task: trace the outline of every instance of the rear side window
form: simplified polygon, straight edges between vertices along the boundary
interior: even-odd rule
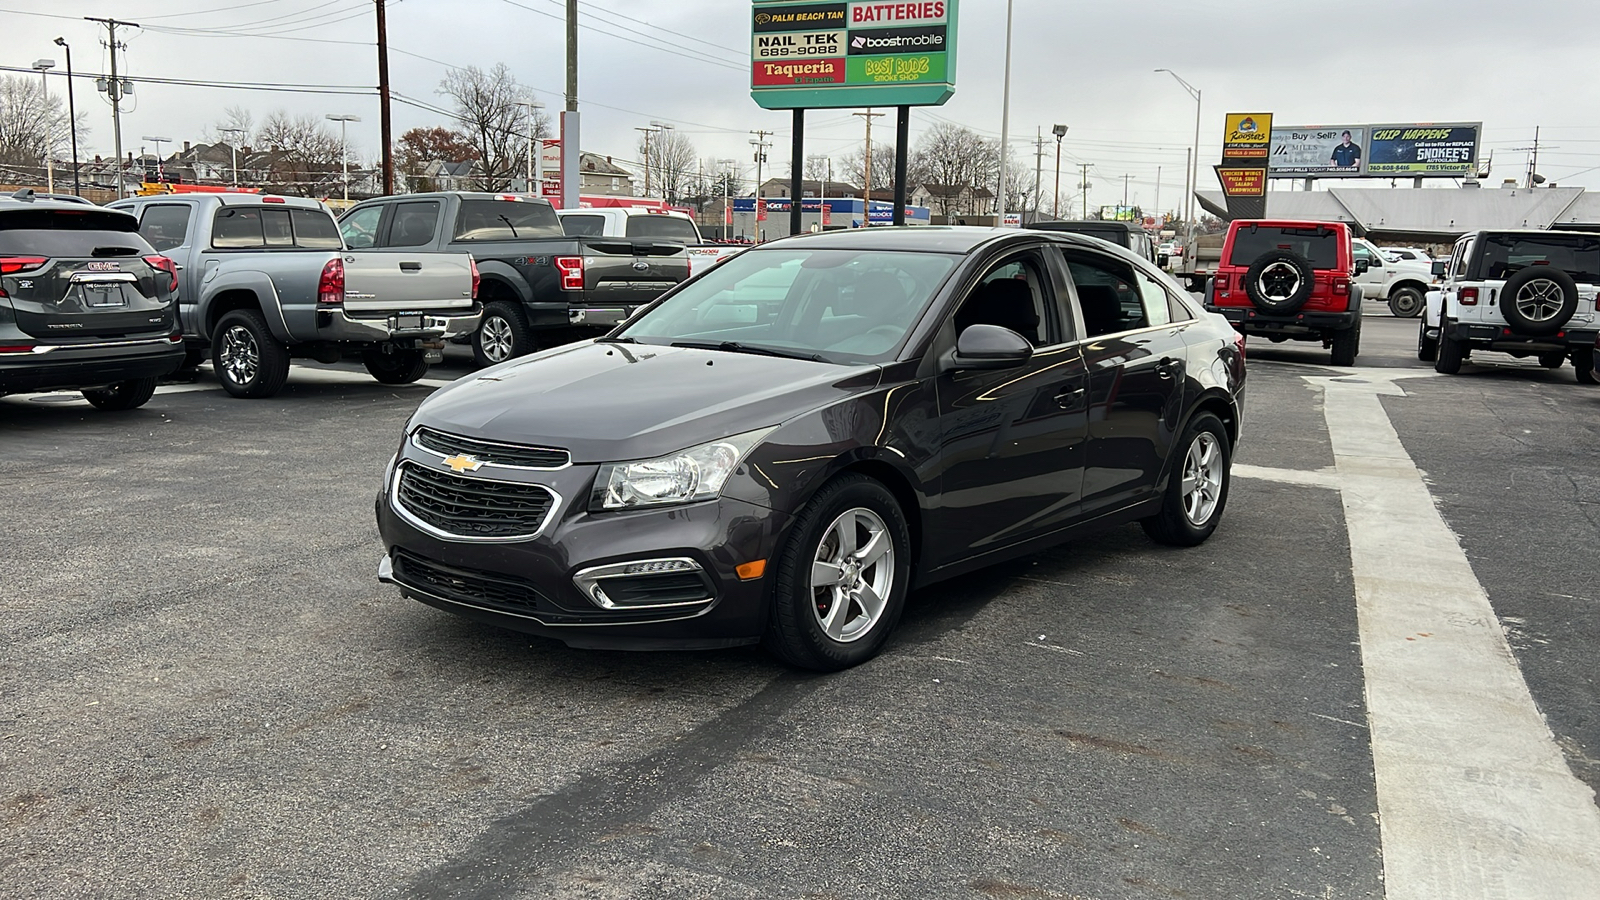
[[[50,257],[130,256],[154,253],[153,249],[137,232],[138,220],[126,213],[86,208],[82,211],[20,210],[0,213],[0,254]]]
[[[215,248],[226,249],[260,248],[265,245],[260,208],[225,207],[218,210],[214,218],[212,244]]]
[[[560,237],[564,235],[561,224],[553,208],[548,203],[507,200],[467,200],[462,202],[455,229],[455,241],[510,241],[533,238]]]
[[[156,250],[161,252],[182,246],[185,242],[192,209],[189,204],[156,204],[144,207],[139,229],[141,234]]]
[[[327,249],[336,250],[343,249],[342,239],[336,224],[330,215],[319,210],[301,209],[292,209],[290,213],[295,239],[296,246],[305,249]]]
[[[1476,278],[1491,280],[1507,279],[1529,265],[1549,265],[1567,272],[1577,281],[1591,284],[1600,282],[1600,236],[1546,234],[1542,235],[1491,234],[1483,237],[1483,246],[1478,255]]]
[[[438,223],[441,205],[438,201],[400,203],[395,206],[385,246],[394,247],[408,247],[423,246],[431,243]]]
[[[586,237],[599,237],[604,235],[604,217],[597,215],[572,215],[559,217],[565,233],[569,236]]]
[[[698,243],[698,237],[693,223],[685,218],[663,215],[628,216],[625,236],[629,238],[654,238],[689,244]]]
[[[1339,233],[1335,229],[1245,226],[1235,233],[1229,266],[1248,267],[1264,254],[1276,251],[1289,251],[1308,259],[1315,269],[1330,270],[1338,268]]]
[[[213,225],[212,246],[219,249],[342,249],[342,243],[330,216],[320,210],[253,207],[224,207],[216,212]]]

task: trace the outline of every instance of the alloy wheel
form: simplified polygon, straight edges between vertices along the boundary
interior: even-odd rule
[[[479,339],[484,356],[494,363],[499,363],[511,358],[514,340],[512,325],[501,316],[489,316],[483,320]]]
[[[1293,297],[1301,285],[1301,275],[1295,267],[1286,262],[1275,262],[1265,268],[1258,277],[1257,286],[1261,296],[1270,301],[1282,303]]]
[[[246,385],[255,379],[260,369],[260,350],[255,337],[250,330],[240,325],[234,325],[224,333],[219,355],[223,372],[228,379],[236,384]]]
[[[1552,280],[1537,277],[1521,287],[1518,291],[1514,302],[1519,312],[1531,322],[1540,323],[1554,319],[1564,307],[1565,296],[1561,286]]]
[[[1188,451],[1183,468],[1182,492],[1185,515],[1191,524],[1198,527],[1206,525],[1215,513],[1220,501],[1223,481],[1222,466],[1222,456],[1216,436],[1204,430],[1197,434]]]
[[[811,569],[812,610],[817,622],[828,637],[842,643],[850,643],[868,635],[882,617],[894,587],[895,565],[893,538],[884,520],[872,510],[858,507],[844,512],[825,531],[815,554]]]

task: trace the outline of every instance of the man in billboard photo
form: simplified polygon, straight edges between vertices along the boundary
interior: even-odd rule
[[[1330,165],[1340,168],[1354,168],[1359,165],[1361,154],[1360,146],[1352,142],[1352,133],[1346,129],[1342,134],[1342,142],[1335,146],[1331,154]]]

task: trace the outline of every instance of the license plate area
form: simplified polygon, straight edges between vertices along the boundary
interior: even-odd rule
[[[397,315],[390,318],[390,327],[392,331],[422,331],[425,326],[425,317],[421,315]]]
[[[123,290],[123,286],[119,284],[96,284],[91,283],[77,285],[77,290],[81,301],[84,307],[92,309],[118,308],[127,306],[128,302]]]

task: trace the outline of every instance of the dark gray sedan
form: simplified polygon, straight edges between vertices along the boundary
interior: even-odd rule
[[[1226,506],[1245,375],[1242,339],[1220,317],[1205,313],[1165,274],[1135,255],[1077,235],[1010,230],[916,227],[797,236],[756,247],[686,282],[604,338],[561,347],[483,370],[430,396],[409,423],[376,505],[386,550],[379,576],[417,600],[491,624],[552,636],[578,647],[709,648],[761,642],[791,664],[823,671],[859,664],[882,650],[913,588],[1053,545],[1085,530],[1135,521],[1162,544],[1199,545],[1215,530]]]

